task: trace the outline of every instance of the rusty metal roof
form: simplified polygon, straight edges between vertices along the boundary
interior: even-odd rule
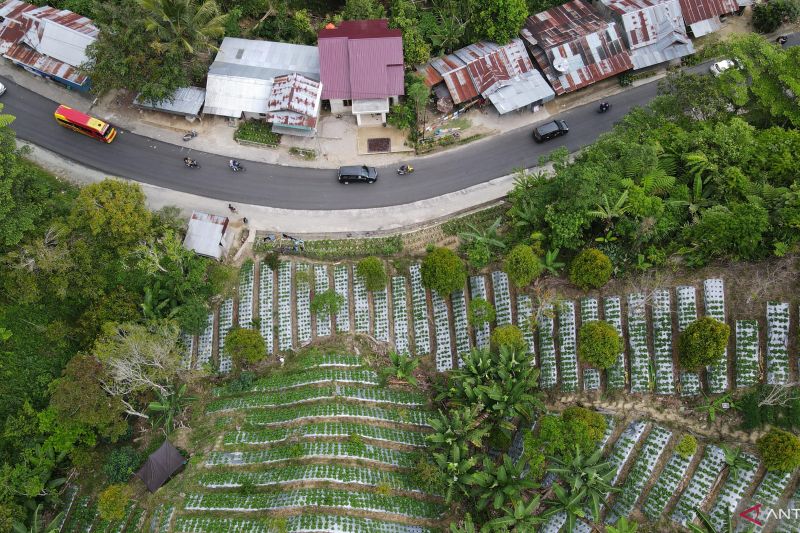
[[[298,74],[275,77],[273,84],[268,101],[267,121],[273,123],[292,126],[299,126],[307,128],[315,128],[317,121],[320,107],[322,87],[321,83]]]
[[[736,11],[738,7],[736,0],[680,0],[683,16],[687,25],[691,26],[698,22],[716,18],[720,15]]]
[[[529,17],[521,34],[527,43],[536,62],[545,75],[557,94],[567,93],[628,70],[633,66],[628,48],[617,29],[616,23],[603,20],[595,10],[581,0],[574,0]]]
[[[68,64],[37,52],[24,44],[20,43],[12,46],[3,56],[12,61],[21,65],[78,85],[83,85],[87,82],[88,77],[76,68]]]
[[[30,28],[33,23],[32,20],[23,16],[26,13],[38,9],[37,7],[19,0],[8,0],[0,4],[0,16],[4,19],[0,24],[0,53],[4,53],[21,39]]]
[[[462,103],[481,95],[485,97],[509,83],[509,80],[535,69],[520,39],[514,39],[509,43],[503,46],[484,41],[472,44],[444,57],[435,58],[418,71],[424,76],[427,85],[431,86],[444,82],[455,104]]]

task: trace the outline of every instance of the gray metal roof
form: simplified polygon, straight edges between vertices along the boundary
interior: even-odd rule
[[[185,248],[192,250],[201,255],[219,260],[221,259],[226,251],[226,242],[224,236],[228,223],[228,218],[223,216],[194,211],[188,225],[186,236],[183,244]]]
[[[141,100],[138,94],[133,104],[137,107],[185,116],[198,116],[203,105],[206,93],[205,89],[197,87],[178,88],[171,96],[171,97],[156,103],[148,103]]]
[[[553,99],[555,95],[554,91],[537,70],[533,70],[506,81],[504,86],[487,96],[499,113],[504,114],[536,102],[546,102]]]

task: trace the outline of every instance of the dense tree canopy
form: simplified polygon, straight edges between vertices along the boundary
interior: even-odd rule
[[[614,364],[623,348],[622,339],[614,326],[604,321],[590,321],[582,324],[579,331],[578,346],[578,355],[580,360],[596,368],[605,369]]]
[[[451,250],[446,248],[441,247],[434,249],[427,254],[422,263],[421,270],[421,274],[423,285],[431,290],[437,291],[441,295],[446,296],[454,291],[464,287],[466,280],[466,269],[460,258]]]
[[[681,367],[688,370],[695,371],[719,361],[723,355],[730,333],[730,326],[711,317],[706,316],[698,319],[687,326],[680,336],[678,345],[679,355],[679,360]]]

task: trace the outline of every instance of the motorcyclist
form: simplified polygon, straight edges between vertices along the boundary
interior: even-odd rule
[[[229,162],[230,169],[237,170],[240,168],[240,163],[236,160],[231,159]]]
[[[185,165],[188,167],[192,167],[197,165],[196,161],[188,157],[185,157],[184,160]]]
[[[602,111],[606,111],[610,108],[610,104],[607,102],[601,102],[600,106],[600,110]]]

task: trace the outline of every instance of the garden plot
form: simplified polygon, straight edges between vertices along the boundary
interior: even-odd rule
[[[304,356],[294,362],[298,369],[308,370],[314,368],[355,368],[363,366],[364,362],[360,357],[356,355],[336,353],[311,353]]]
[[[499,271],[495,271],[491,274],[494,297],[494,302],[496,317],[496,323],[498,326],[512,323],[512,318],[510,292],[508,278],[505,272]]]
[[[658,477],[643,506],[643,511],[648,518],[652,521],[656,522],[665,511],[668,502],[676,492],[677,488],[685,478],[693,457],[685,458],[678,454],[674,453]]]
[[[697,515],[696,508],[701,507],[710,495],[715,482],[725,465],[723,450],[716,445],[707,445],[704,455],[688,484],[678,500],[675,508],[670,518],[685,527],[690,523],[694,521]]]
[[[544,389],[553,388],[557,382],[557,366],[554,342],[554,324],[553,317],[554,313],[553,304],[547,303],[540,314],[538,321],[540,356],[540,387]]]
[[[210,363],[212,356],[213,347],[214,313],[209,313],[206,328],[198,339],[198,353],[195,367],[199,369],[204,365]]]
[[[387,471],[365,466],[353,466],[334,464],[305,464],[301,465],[287,465],[276,468],[269,468],[264,470],[243,472],[230,470],[208,472],[201,475],[199,481],[200,485],[207,488],[237,488],[245,484],[251,484],[255,486],[278,486],[301,482],[312,483],[325,482],[337,484],[347,483],[368,486],[384,485],[393,489],[414,492],[421,492],[418,487],[407,474],[396,471]]]
[[[697,319],[696,289],[691,286],[679,286],[676,290],[677,318],[678,330],[680,332],[684,331],[686,327]],[[695,396],[700,394],[700,378],[697,372],[681,371],[680,375],[681,391],[681,396]]]
[[[245,495],[238,493],[191,493],[187,495],[184,508],[189,511],[229,511],[252,512],[274,510],[295,509],[306,510],[310,508],[337,508],[345,510],[359,510],[386,513],[424,519],[438,519],[446,510],[444,505],[396,495],[383,495],[371,492],[359,492],[322,488],[289,490],[276,493],[262,493],[251,495]]]
[[[372,519],[334,515],[303,514],[303,515],[287,517],[284,532],[289,533],[328,533],[332,531],[339,533],[361,533],[367,531],[371,533],[432,533],[428,528],[397,523],[380,521]],[[182,516],[177,518],[174,533],[218,533],[225,532],[248,533],[274,533],[275,525],[273,521],[265,520],[211,517]]]
[[[346,442],[309,441],[271,447],[265,450],[252,451],[220,452],[210,452],[205,462],[206,466],[230,465],[234,466],[253,465],[261,465],[312,458],[321,459],[347,458],[356,459],[388,466],[403,467],[413,467],[415,458],[408,452],[401,452],[396,450],[369,445],[353,446]]]
[[[748,463],[747,469],[740,469],[736,475],[731,475],[730,472],[726,481],[723,485],[714,504],[709,511],[709,516],[712,523],[717,530],[723,530],[743,499],[746,492],[749,486],[753,481],[758,469],[758,461],[756,457],[746,453],[742,453],[741,458]]]
[[[758,383],[761,374],[759,360],[759,337],[758,322],[755,320],[737,320],[735,326],[736,330],[735,334],[736,338],[736,388],[745,388],[753,386]]]
[[[274,334],[273,319],[273,271],[263,262],[260,267],[259,286],[259,299],[258,314],[260,321],[259,330],[265,341],[266,349],[268,355],[274,353],[274,342],[273,338]]]
[[[426,434],[421,432],[356,423],[334,422],[324,422],[313,424],[308,424],[295,428],[274,428],[258,430],[228,432],[224,436],[224,445],[237,445],[241,444],[254,445],[259,445],[282,442],[292,437],[317,438],[347,438],[354,434],[370,440],[419,447],[426,447]]]
[[[187,333],[181,333],[181,340],[184,350],[181,364],[185,368],[191,368],[195,343],[194,340],[194,336]]]
[[[528,295],[518,294],[517,299],[517,325],[522,332],[527,348],[529,354],[535,355],[534,336],[534,330],[531,322],[533,310],[531,298]]]
[[[636,458],[623,486],[622,491],[618,494],[612,509],[605,522],[609,524],[615,524],[620,517],[626,517],[630,515],[642,493],[644,487],[651,476],[656,465],[672,436],[672,432],[656,425],[646,438],[639,454]]]
[[[653,295],[653,306],[652,310],[655,368],[656,393],[664,395],[675,394],[675,384],[673,362],[673,349],[670,292],[665,289],[657,289]]]
[[[238,314],[238,323],[240,327],[247,328],[251,328],[253,320],[253,303],[254,281],[254,266],[252,262],[248,262],[240,272],[239,287],[238,295],[239,299]]]
[[[607,384],[609,389],[624,389],[627,382],[626,364],[624,347],[616,361],[607,371]],[[604,319],[616,329],[621,338],[624,338],[622,327],[622,320],[621,301],[619,296],[613,296],[603,299],[604,309]]]
[[[565,301],[559,304],[559,330],[560,368],[561,390],[565,392],[573,392],[577,390],[578,386],[578,368],[576,346],[576,338],[575,307],[573,302],[569,301]]]
[[[479,299],[487,300],[487,294],[485,280],[484,276],[472,276],[470,279],[470,292],[472,300]],[[487,322],[478,327],[474,327],[476,342],[476,347],[482,349],[488,347],[490,342],[490,326]]]
[[[761,503],[765,508],[774,508],[780,501],[783,494],[788,488],[793,473],[772,471],[767,473],[750,499],[753,505]],[[748,531],[746,532],[761,533],[769,523],[769,516],[764,522],[764,526],[760,526],[741,520],[736,529],[737,533]]]
[[[704,303],[706,315],[724,323],[726,322],[724,292],[724,284],[722,279],[715,278],[704,280]],[[720,361],[716,364],[707,367],[707,373],[709,391],[713,393],[723,393],[729,388],[728,375],[727,377],[728,365],[728,354],[726,348]]]
[[[388,293],[386,287],[381,290],[373,292],[374,318],[373,334],[376,339],[381,342],[389,342],[389,328],[388,305]]]
[[[59,520],[49,526],[54,529],[59,532],[63,530],[68,517],[77,499],[78,491],[78,487],[72,484],[63,495],[65,503],[63,507],[63,513]]]
[[[428,313],[425,288],[422,285],[420,265],[416,264],[409,267],[411,278],[412,298],[414,325],[414,334],[416,351],[416,355],[420,356],[429,354],[431,350],[430,345],[430,337],[428,319]]]
[[[294,344],[292,324],[292,264],[288,262],[281,262],[278,272],[278,347],[280,351],[292,350]]]
[[[302,346],[311,342],[312,335],[310,308],[310,287],[308,283],[295,278],[295,299],[298,343]],[[305,264],[296,264],[296,273],[309,272],[309,267]]]
[[[640,293],[628,295],[628,337],[631,354],[631,392],[645,393],[651,390],[651,367],[652,363],[647,343],[647,336],[646,313],[644,295]]]
[[[789,328],[789,303],[767,302],[767,333],[766,356],[766,382],[771,385],[787,383],[789,378],[788,340]]]
[[[616,421],[614,417],[610,415],[604,415],[606,422],[607,426],[602,439],[598,444],[598,448],[604,448],[610,439],[613,433],[616,423]]]
[[[218,328],[218,346],[219,368],[219,373],[226,373],[230,371],[232,367],[232,361],[230,357],[225,354],[225,342],[228,333],[233,327],[233,299],[226,299],[220,308]]]
[[[369,334],[370,318],[370,314],[368,296],[364,280],[358,275],[354,268],[353,273],[353,278],[355,329],[356,333],[365,333]]]
[[[647,423],[639,420],[631,423],[622,433],[614,445],[608,460],[614,467],[616,471],[611,484],[616,485],[619,480],[619,477],[625,464],[630,457],[636,444],[640,439],[647,427]]]
[[[399,355],[410,355],[407,304],[407,298],[406,279],[402,276],[394,276],[392,279],[392,307],[395,349]]]
[[[800,520],[798,520],[794,517],[790,516],[791,517],[784,517],[780,522],[776,530],[779,533],[800,533]],[[787,505],[788,509],[796,509],[800,508],[800,484],[794,493]]]
[[[434,315],[436,342],[436,367],[439,372],[453,369],[452,348],[449,326],[450,322],[448,314],[448,310],[444,300],[436,291],[432,291],[431,294]]]
[[[329,278],[327,265],[314,265],[315,285],[315,294],[321,294],[327,292],[329,289]],[[326,337],[331,335],[331,317],[329,314],[321,313],[316,313],[316,333],[317,337]]]
[[[338,332],[350,332],[350,292],[349,270],[347,265],[341,264],[334,265],[334,286],[335,292],[343,298],[342,304],[336,316],[336,328]]]
[[[389,409],[342,402],[332,402],[330,403],[305,405],[284,407],[266,410],[259,413],[246,416],[245,421],[249,424],[260,426],[279,426],[302,420],[323,419],[335,419],[348,422],[353,421],[383,421],[422,427],[429,427],[428,421],[431,414],[417,409],[413,410],[403,410]]]
[[[549,520],[543,524],[540,530],[540,533],[559,533],[566,522],[567,516],[564,511],[561,511],[551,516]]]
[[[580,309],[581,323],[585,324],[590,322],[599,320],[599,310],[598,299],[585,297],[580,299]],[[583,370],[583,383],[585,391],[599,390],[601,382],[599,369],[588,367]]]
[[[374,385],[378,384],[378,376],[374,371],[365,369],[324,368],[310,369],[301,373],[266,376],[257,380],[249,390],[239,392],[264,392],[281,390],[318,383],[331,382]],[[225,389],[216,389],[214,395],[221,395],[225,393]]]
[[[154,512],[150,519],[150,526],[149,531],[152,533],[167,533],[170,528],[170,524],[175,513],[175,506],[170,506],[160,505]]]
[[[467,311],[465,295],[464,289],[452,292],[451,301],[453,309],[453,315],[455,335],[455,343],[459,366],[463,366],[463,356],[469,353],[471,348],[467,316]]]

